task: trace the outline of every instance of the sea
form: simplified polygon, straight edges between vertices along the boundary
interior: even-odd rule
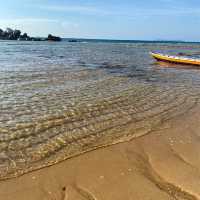
[[[188,112],[197,105],[200,95],[200,67],[178,65],[158,62],[151,57],[149,52],[160,52],[172,55],[183,55],[189,57],[200,58],[200,43],[153,41],[126,41],[104,40],[81,40],[75,42],[69,42],[65,40],[61,42],[52,42],[42,41],[38,42],[20,41],[0,41],[0,180],[15,177],[40,168],[55,164],[69,158],[91,150],[129,140],[151,133],[164,124]]]

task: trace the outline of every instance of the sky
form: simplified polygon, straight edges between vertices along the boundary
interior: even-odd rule
[[[47,36],[49,33],[63,37],[69,38],[89,38],[112,39],[150,40],[173,40],[196,41],[200,41],[200,0],[0,0],[0,28],[4,29],[8,27],[15,29],[19,29],[27,33],[32,36]]]

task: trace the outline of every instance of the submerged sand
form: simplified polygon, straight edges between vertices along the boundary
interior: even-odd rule
[[[200,147],[200,107],[196,108],[175,119],[165,122],[158,128],[150,133],[126,142],[95,150],[67,160],[55,165],[26,174],[20,177],[0,182],[0,199],[5,200],[98,200],[166,200],[178,199],[183,200],[196,200],[200,199],[200,155],[199,151]]]

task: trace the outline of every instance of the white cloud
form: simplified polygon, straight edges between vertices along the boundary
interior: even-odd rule
[[[50,23],[54,22],[52,23],[58,22],[58,20],[51,19],[41,18],[20,18],[16,19],[17,18],[13,19],[0,19],[0,27],[15,26],[21,25],[24,24],[24,25],[26,24],[41,23]]]
[[[200,8],[181,8],[174,6],[171,3],[168,8],[157,9],[137,8],[123,7],[125,8],[117,7],[117,6],[112,8],[112,9],[88,6],[65,5],[53,5],[49,6],[41,5],[37,5],[38,9],[46,10],[54,12],[71,12],[83,14],[98,15],[103,16],[105,15],[119,17],[125,17],[134,18],[139,16],[143,17],[158,16],[173,16],[192,15],[196,15],[200,16]],[[170,2],[173,0],[161,0],[164,2]]]
[[[84,6],[60,6],[57,5],[53,6],[40,6],[40,8],[48,10],[57,11],[70,11],[85,12],[98,12],[99,10],[94,7]]]
[[[38,8],[44,10],[52,11],[57,12],[57,11],[60,12],[73,12],[85,14],[91,14],[104,15],[108,15],[113,14],[116,12],[109,11],[105,9],[97,8],[99,7],[85,6],[69,5],[61,5],[63,6],[55,5],[48,6],[44,5],[38,5]]]
[[[75,28],[78,28],[79,26],[79,24],[77,23],[73,23],[65,21],[63,21],[62,23],[61,21],[61,26],[64,28],[73,28],[71,27]]]

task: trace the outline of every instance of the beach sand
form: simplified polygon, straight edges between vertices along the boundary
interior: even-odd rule
[[[0,200],[167,200],[178,199],[195,200],[200,199],[200,155],[199,151],[200,145],[200,108],[196,108],[188,113],[165,123],[158,129],[144,136],[126,142],[95,150],[64,161],[58,164],[29,173],[17,178],[6,180],[0,182]]]

